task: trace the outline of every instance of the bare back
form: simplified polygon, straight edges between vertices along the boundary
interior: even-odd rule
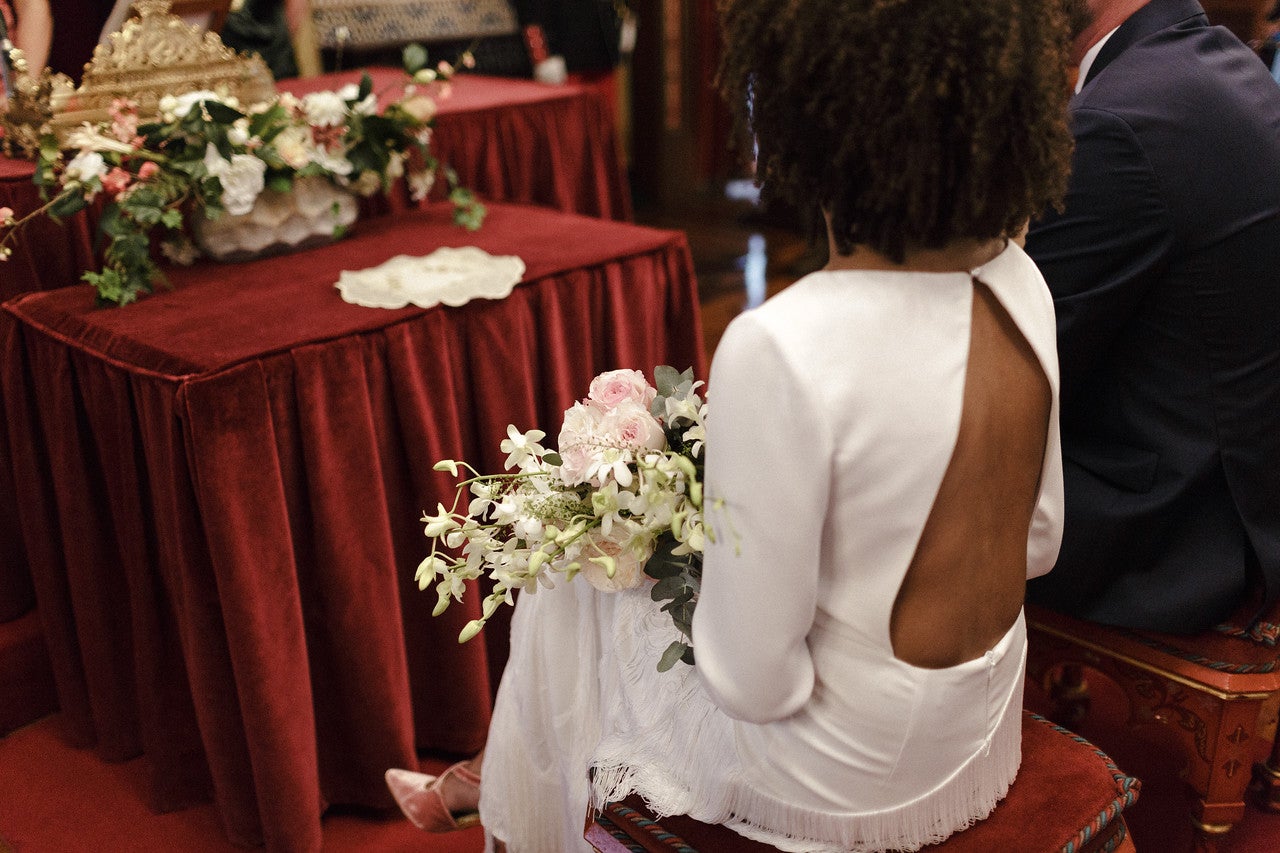
[[[890,631],[895,656],[909,664],[927,668],[949,667],[978,657],[1000,640],[1016,619],[1023,603],[1027,565],[1027,536],[1037,496],[1052,398],[1051,388],[1032,349],[995,296],[984,284],[974,281],[970,345],[960,425],[956,445],[891,614]]]

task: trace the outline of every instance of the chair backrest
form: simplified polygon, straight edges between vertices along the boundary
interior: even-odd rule
[[[323,48],[373,48],[402,45],[416,41],[431,42],[459,40],[515,34],[518,30],[518,21],[512,3],[507,0],[310,0],[312,26],[319,46]]]

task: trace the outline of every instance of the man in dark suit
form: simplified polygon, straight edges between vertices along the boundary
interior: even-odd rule
[[[1085,17],[1077,49],[1084,61],[1071,116],[1077,145],[1065,210],[1034,223],[1026,244],[1053,291],[1058,318],[1066,505],[1065,538],[1056,570],[1028,587],[1030,600],[1086,619],[1152,630],[1195,631],[1213,625],[1249,601],[1260,611],[1280,595],[1280,89],[1257,57],[1225,29],[1209,26],[1196,0],[1077,0]]]

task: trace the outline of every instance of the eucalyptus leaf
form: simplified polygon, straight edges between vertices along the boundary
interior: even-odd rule
[[[657,666],[658,672],[665,672],[669,670],[678,662],[683,659],[686,652],[691,652],[691,647],[684,643],[678,640],[672,642],[663,653]]]
[[[85,197],[78,192],[72,191],[66,191],[57,196],[48,209],[48,215],[56,219],[66,218],[84,209],[87,205]]]
[[[204,100],[203,104],[206,111],[211,119],[218,124],[229,125],[246,116],[242,112],[216,100]]]
[[[563,462],[562,458],[558,453],[552,452],[548,452],[543,455],[543,461],[552,466],[562,466]]]
[[[678,575],[676,576],[663,578],[657,581],[651,589],[650,593],[652,600],[657,601],[673,598],[678,595],[685,586],[683,578]]]
[[[413,43],[405,46],[402,52],[402,60],[405,71],[411,76],[426,66],[429,60],[428,52],[422,44]]]

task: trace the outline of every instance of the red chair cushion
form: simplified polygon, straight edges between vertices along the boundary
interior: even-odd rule
[[[1107,756],[1087,741],[1028,712],[1024,712],[1022,767],[1007,796],[986,819],[938,844],[923,849],[948,853],[987,853],[994,850],[1016,850],[1020,853],[1071,853],[1085,849],[1101,836],[1116,834],[1115,844],[1125,836],[1120,812],[1138,799],[1139,781],[1120,772]],[[606,834],[619,842],[615,850],[651,850],[669,853],[775,853],[776,848],[743,838],[723,826],[704,824],[685,816],[672,816],[656,821],[638,797],[632,796],[622,803],[610,805],[588,828],[587,839],[603,851]]]

